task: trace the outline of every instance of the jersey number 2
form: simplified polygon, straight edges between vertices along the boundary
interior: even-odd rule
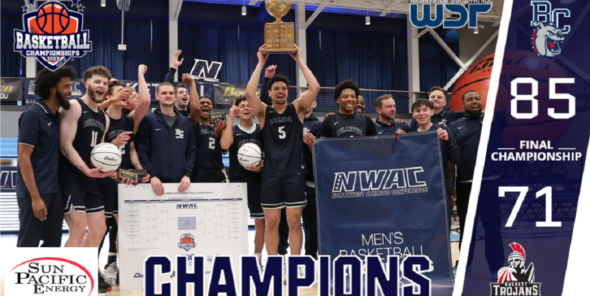
[[[214,150],[215,150],[215,138],[211,138],[213,137],[209,138],[209,149]]]

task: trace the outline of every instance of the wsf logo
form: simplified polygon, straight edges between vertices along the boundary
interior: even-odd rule
[[[477,22],[478,14],[482,13],[486,13],[491,10],[492,2],[485,0],[474,1],[428,0],[410,0],[410,21],[412,25],[418,28],[430,27],[434,28],[438,27],[442,24],[444,28],[456,29],[464,27],[468,23],[469,28],[477,28]],[[445,9],[452,14],[452,18],[445,19]],[[421,3],[422,10],[418,10]],[[463,2],[469,3],[467,7]],[[434,6],[434,13],[431,11]],[[421,14],[421,20],[419,17]]]
[[[562,50],[560,44],[564,42],[565,36],[570,33],[571,29],[570,25],[564,25],[560,22],[560,18],[570,18],[571,14],[570,10],[565,8],[557,8],[552,10],[551,2],[547,0],[533,0],[531,2],[533,18],[530,24],[534,28],[532,38],[531,37],[532,47],[539,56],[544,57],[554,57],[560,55]]]
[[[23,24],[24,30],[14,30],[14,52],[20,52],[23,57],[35,57],[44,66],[51,71],[55,71],[65,64],[70,58],[74,57],[78,58],[83,56],[92,50],[92,44],[89,39],[89,30],[82,30],[83,19],[83,15],[80,13],[84,7],[79,3],[82,0],[71,0],[72,6],[77,5],[79,12],[70,11],[63,3],[52,1],[45,2],[35,11],[23,14]],[[35,5],[36,0],[27,0],[23,9],[27,10],[31,5]]]

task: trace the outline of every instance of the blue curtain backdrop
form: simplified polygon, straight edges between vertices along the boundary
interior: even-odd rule
[[[25,59],[20,54],[13,51],[14,38],[13,37],[13,30],[16,28],[22,29],[23,24],[22,21],[22,15],[6,15],[4,13],[1,17],[0,27],[1,25],[1,43],[0,47],[1,55],[1,77],[24,77],[26,73],[25,68]]]
[[[322,86],[333,86],[346,79],[352,79],[362,88],[408,90],[407,43],[406,38],[395,38],[387,36],[373,36],[307,31],[307,54],[308,64]],[[90,31],[94,49],[82,59],[73,59],[69,62],[81,76],[84,70],[94,65],[102,65],[107,66],[115,78],[137,80],[137,66],[142,63],[148,66],[147,81],[162,81],[169,66],[168,39],[168,23],[154,21],[152,26],[149,21],[125,21],[125,42],[128,51],[119,51],[117,47],[121,39],[121,20],[86,19],[83,26]],[[180,23],[179,28],[179,48],[183,49],[184,64],[179,69],[179,73],[188,73],[191,69],[195,58],[223,62],[223,67],[218,77],[222,82],[247,83],[257,62],[256,53],[263,40],[263,28],[251,28],[188,24]],[[430,35],[427,34],[420,39],[420,58],[421,90],[426,91],[435,85],[443,86],[460,69]],[[24,58],[13,52],[12,29],[22,27],[22,17],[18,15],[2,15],[2,76],[14,77],[25,76]],[[296,70],[297,66],[289,56],[275,54],[270,57],[267,65],[278,65],[278,72],[286,76],[295,84]],[[458,43],[448,43],[452,50],[458,53]],[[323,97],[330,97],[327,92]]]

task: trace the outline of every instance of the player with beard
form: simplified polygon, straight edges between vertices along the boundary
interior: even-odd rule
[[[191,178],[191,182],[204,183],[211,183],[226,182],[226,177],[224,170],[224,165],[222,159],[222,155],[228,152],[220,147],[220,139],[223,131],[227,126],[225,121],[217,119],[214,125],[210,120],[211,113],[213,112],[213,102],[211,98],[207,96],[199,97],[199,109],[191,106],[191,108],[195,110],[193,115],[190,116],[195,130],[195,134],[197,151],[197,155],[195,164]],[[183,75],[183,81],[189,79],[194,83],[192,78]],[[194,90],[196,93],[196,85]]]
[[[230,126],[224,130],[220,142],[221,149],[225,150],[229,150],[230,166],[230,174],[229,179],[233,182],[247,183],[248,205],[251,218],[255,220],[254,254],[257,258],[261,270],[262,268],[261,252],[264,246],[264,241],[265,221],[264,212],[261,206],[261,177],[260,172],[264,162],[263,159],[258,166],[242,166],[238,160],[238,151],[245,143],[253,143],[262,148],[262,139],[260,126],[254,123],[252,111],[248,102],[244,96],[236,98],[230,110],[230,116],[227,124]],[[239,117],[239,125],[234,125],[235,117]]]
[[[434,107],[433,109],[434,113],[431,118],[432,122],[438,125],[449,125],[456,120],[461,119],[464,115],[464,111],[445,111],[444,109],[447,104],[447,97],[448,95],[447,90],[438,86],[435,86],[430,89],[429,96],[428,100],[432,102]],[[415,119],[410,124],[410,129],[415,131],[418,127],[418,124]]]
[[[44,69],[38,72],[35,82],[35,94],[41,98],[23,112],[19,119],[17,182],[16,193],[19,209],[19,220],[20,224],[17,247],[38,247],[41,240],[43,240],[43,247],[61,247],[62,223],[64,215],[63,202],[60,192],[58,176],[60,120],[59,106],[66,110],[70,109],[69,99],[72,93],[71,82],[76,79],[76,71],[70,66],[64,66],[54,72]]]
[[[402,134],[410,132],[410,128],[407,124],[402,121],[401,123],[395,119],[396,111],[396,103],[391,94],[381,95],[376,101],[375,104],[377,113],[380,115],[379,119],[375,122],[377,134],[380,135],[387,135]]]
[[[359,95],[357,98],[357,100],[355,106],[355,111],[359,113],[364,113],[365,109],[365,101],[363,96]]]
[[[465,117],[452,123],[449,127],[454,134],[461,153],[461,161],[457,166],[457,173],[454,184],[456,184],[456,203],[460,226],[460,233],[463,233],[472,184],[475,164],[478,150],[483,121],[482,102],[480,94],[474,90],[469,90],[462,95],[462,105],[465,111]],[[455,177],[454,164],[451,168],[451,177]],[[461,236],[460,242],[463,240]]]
[[[321,136],[322,138],[333,137],[353,137],[377,135],[375,125],[371,118],[356,111],[357,98],[359,95],[359,87],[351,80],[346,80],[336,86],[334,92],[334,96],[337,103],[339,103],[340,107],[339,111],[335,114],[331,116],[326,116],[322,124]]]
[[[261,101],[256,95],[256,91],[262,70],[270,54],[263,55],[265,44],[257,52],[258,63],[247,86],[246,96],[254,114],[259,120],[261,126],[265,157],[265,165],[262,170],[262,194],[261,203],[264,210],[266,222],[266,246],[268,255],[277,255],[277,249],[279,241],[278,226],[281,219],[281,209],[287,207],[287,219],[290,230],[291,255],[300,255],[302,246],[302,236],[301,223],[302,209],[306,206],[304,174],[306,169],[302,148],[303,144],[302,138],[303,122],[305,112],[315,99],[320,89],[318,82],[301,57],[301,49],[297,48],[297,53],[289,53],[299,66],[309,86],[307,90],[297,99],[290,104],[287,101],[289,81],[284,76],[274,75],[270,80],[269,85],[270,89],[269,93],[274,105],[269,106]]]

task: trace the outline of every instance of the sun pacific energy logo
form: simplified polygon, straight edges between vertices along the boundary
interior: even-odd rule
[[[542,57],[554,57],[560,55],[562,50],[561,45],[565,39],[565,35],[569,34],[571,30],[570,25],[563,25],[561,22],[561,18],[570,18],[571,14],[570,10],[565,8],[560,8],[552,9],[552,5],[550,1],[546,0],[532,0],[530,4],[532,7],[532,14],[533,18],[530,24],[534,28],[531,40],[532,47],[537,54]]]
[[[531,262],[527,268],[525,264],[526,260],[526,254],[524,248],[518,243],[514,242],[509,245],[513,250],[513,251],[508,258],[509,267],[503,267],[498,272],[498,283],[490,283],[491,289],[490,296],[541,296],[541,283],[535,283],[535,273],[534,264]]]
[[[332,198],[346,198],[369,197],[423,193],[428,192],[428,184],[422,179],[424,171],[423,167],[408,167],[408,168],[373,170],[366,170],[342,172],[336,172],[334,178],[332,193]]]
[[[74,261],[59,257],[41,257],[28,260],[18,264],[11,270],[7,278],[7,295],[62,295],[81,296],[96,295],[96,283],[92,275],[86,267]]]
[[[72,57],[79,58],[83,56],[88,52],[92,51],[92,42],[89,40],[90,36],[89,30],[82,30],[83,20],[83,14],[81,13],[84,7],[80,3],[81,0],[71,0],[73,6],[78,7],[78,12],[71,11],[63,3],[55,1],[49,1],[42,4],[36,11],[23,14],[23,30],[14,29],[14,52],[20,52],[23,57],[35,57],[44,66],[51,71],[55,71],[65,64]],[[34,7],[36,0],[28,0],[23,8],[26,12],[30,6]]]
[[[476,28],[478,23],[478,14],[486,13],[492,9],[492,0],[410,0],[410,21],[413,26],[419,28],[429,27],[434,28],[438,27],[442,24],[443,28],[456,29],[464,27],[468,23],[469,28]],[[450,17],[445,18],[445,9],[450,13]],[[418,9],[421,4],[422,10]]]

